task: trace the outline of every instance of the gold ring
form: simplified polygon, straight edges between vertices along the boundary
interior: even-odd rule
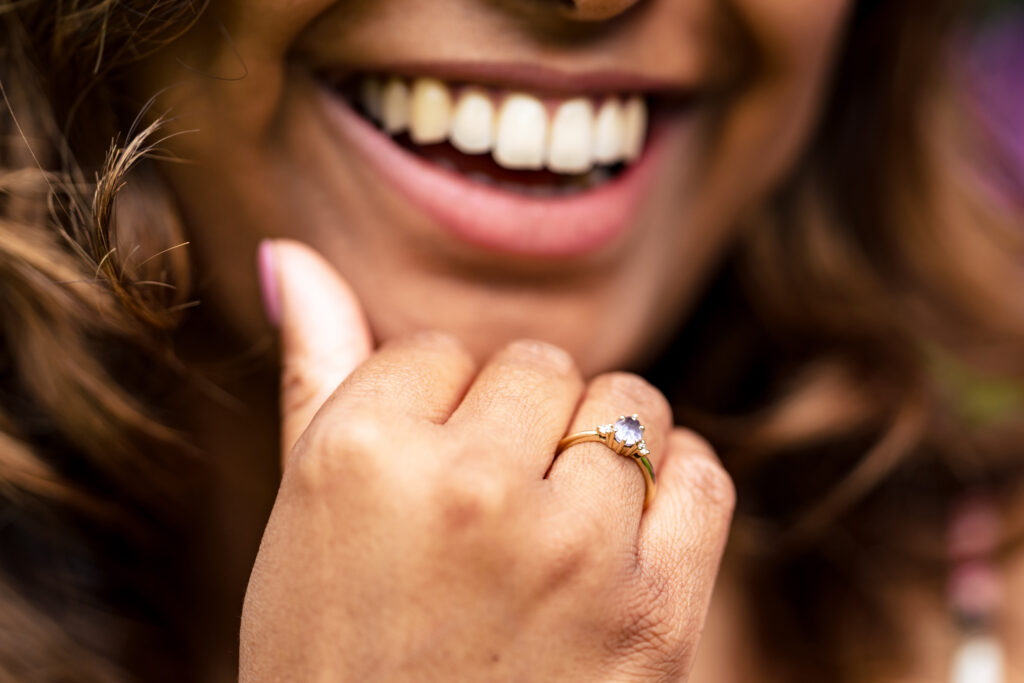
[[[616,423],[603,425],[594,430],[577,432],[569,435],[560,440],[556,450],[556,457],[571,446],[586,442],[597,442],[602,443],[621,456],[630,458],[636,462],[644,478],[645,486],[644,510],[648,507],[653,500],[656,490],[655,474],[649,458],[650,453],[643,438],[644,427],[641,423],[637,414],[630,416],[620,416]]]

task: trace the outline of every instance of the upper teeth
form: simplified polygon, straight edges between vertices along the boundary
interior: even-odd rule
[[[589,98],[581,97],[561,101],[551,106],[533,95],[512,92],[494,95],[480,88],[461,88],[456,97],[446,84],[434,78],[416,78],[410,84],[396,76],[383,81],[369,76],[362,81],[359,95],[363,110],[393,136],[406,131],[416,144],[433,144],[447,141],[466,154],[491,153],[496,164],[511,169],[547,169],[556,173],[583,174],[594,166],[634,160],[639,156],[644,146],[648,115],[645,100],[637,95],[623,100],[616,97],[604,98],[598,106]]]

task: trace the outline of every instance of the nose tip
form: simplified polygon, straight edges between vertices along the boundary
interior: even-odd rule
[[[570,17],[582,21],[598,21],[610,19],[623,13],[640,0],[564,0],[564,13]]]

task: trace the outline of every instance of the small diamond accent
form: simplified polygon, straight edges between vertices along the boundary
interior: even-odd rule
[[[611,433],[613,429],[612,425],[602,425],[597,428],[598,433],[603,436]]]

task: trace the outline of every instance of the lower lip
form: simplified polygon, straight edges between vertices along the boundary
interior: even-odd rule
[[[329,119],[348,143],[360,150],[370,164],[421,210],[453,236],[476,247],[503,253],[537,257],[562,258],[583,256],[609,246],[627,233],[656,172],[665,147],[666,136],[662,126],[654,125],[643,155],[614,179],[595,188],[565,197],[542,198],[526,196],[477,183],[410,153],[355,112],[341,96],[323,88]]]

